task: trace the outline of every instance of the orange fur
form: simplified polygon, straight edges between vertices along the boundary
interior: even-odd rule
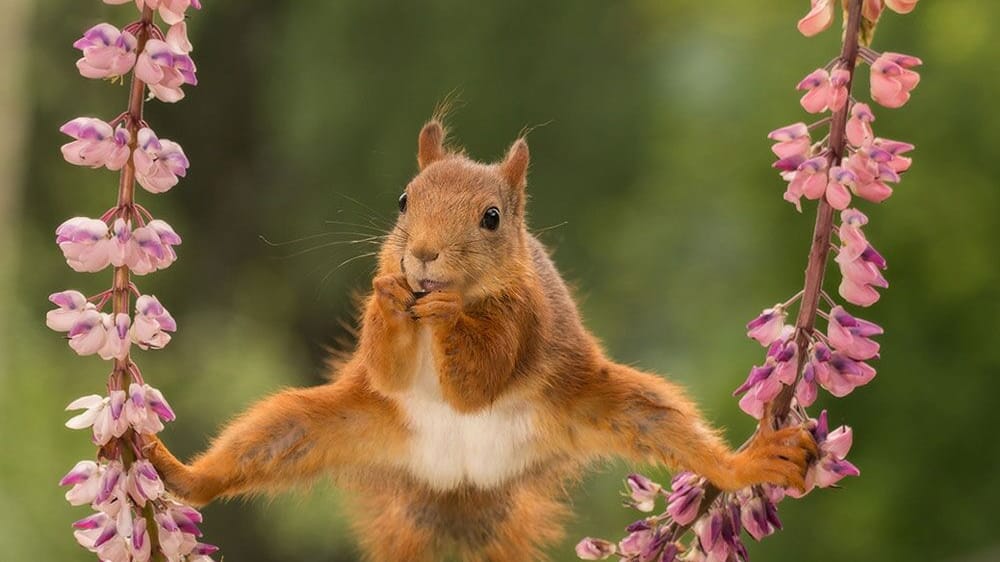
[[[613,456],[696,471],[726,491],[764,482],[801,487],[806,457],[816,450],[807,433],[797,428],[762,433],[742,452],[732,452],[704,420],[680,388],[658,377],[609,361],[582,324],[569,292],[541,244],[526,230],[524,212],[528,146],[519,138],[500,164],[480,164],[444,148],[445,130],[435,119],[418,136],[419,173],[407,187],[407,207],[381,251],[372,294],[365,300],[357,348],[326,386],[283,391],[260,402],[229,425],[207,451],[185,466],[156,440],[147,451],[173,493],[199,505],[218,497],[271,491],[327,473],[356,492],[355,518],[362,545],[371,560],[436,560],[449,552],[468,562],[544,559],[543,547],[559,538],[565,513],[560,490],[594,460]],[[524,436],[482,435],[483,441],[496,445],[498,467],[481,464],[475,444],[461,441],[481,427],[522,432]],[[419,469],[463,462],[460,482],[440,479]],[[479,225],[485,209],[496,206],[502,218],[495,232]],[[455,430],[438,428],[428,407],[456,422]],[[437,450],[458,451],[455,459],[433,457]],[[415,458],[427,446],[428,458]]]

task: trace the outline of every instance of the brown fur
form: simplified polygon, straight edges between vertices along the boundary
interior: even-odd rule
[[[608,360],[582,324],[570,294],[541,244],[526,229],[524,215],[528,146],[519,138],[500,164],[485,165],[444,149],[445,130],[435,119],[422,129],[417,147],[420,172],[407,187],[408,206],[382,249],[371,296],[365,302],[356,351],[337,366],[339,373],[324,386],[284,391],[261,401],[229,425],[207,451],[185,466],[156,440],[148,453],[174,494],[199,505],[218,497],[271,491],[327,473],[357,492],[356,525],[369,560],[436,560],[449,552],[468,562],[539,560],[544,546],[558,539],[566,513],[561,490],[595,460],[614,457],[696,471],[726,491],[764,482],[801,487],[806,458],[816,450],[805,432],[797,428],[763,433],[742,452],[731,452],[680,388],[660,378]],[[409,426],[394,397],[412,386],[419,328],[430,327],[441,394],[453,410],[469,414],[489,407],[501,399],[533,403],[537,415],[531,467],[487,490],[468,483],[448,492],[430,489],[398,464],[408,453]],[[479,227],[484,209],[494,206],[501,210],[501,224],[494,232]],[[426,279],[437,282],[428,294],[416,297]]]

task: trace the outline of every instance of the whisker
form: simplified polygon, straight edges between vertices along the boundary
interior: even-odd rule
[[[317,289],[317,300],[319,297],[320,293],[331,275],[346,265],[360,259],[376,256],[379,252],[369,252],[354,256],[343,261],[333,268],[323,276]]]

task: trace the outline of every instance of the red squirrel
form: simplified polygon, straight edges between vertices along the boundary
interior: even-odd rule
[[[544,547],[559,539],[566,515],[564,486],[596,461],[613,457],[695,471],[724,491],[764,483],[802,488],[806,462],[816,451],[808,432],[796,427],[760,432],[747,448],[731,451],[677,384],[610,360],[582,323],[571,294],[542,244],[527,230],[525,217],[528,144],[519,137],[499,164],[482,164],[445,147],[445,130],[436,118],[425,125],[418,137],[418,172],[400,197],[398,221],[381,247],[372,294],[364,301],[356,350],[334,368],[329,384],[309,388],[285,390],[260,401],[229,424],[205,452],[183,465],[156,439],[146,449],[171,493],[198,506],[216,498],[273,491],[326,474],[354,493],[353,521],[364,553],[369,561],[435,561],[452,555],[463,561],[517,562],[545,559]]]

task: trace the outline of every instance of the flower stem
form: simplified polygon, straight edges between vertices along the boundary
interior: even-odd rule
[[[135,74],[133,69],[127,110],[123,115],[126,127],[130,134],[130,155],[121,171],[117,202],[117,209],[127,211],[125,215],[130,215],[134,204],[135,184],[135,164],[133,155],[138,143],[137,137],[143,118],[145,85]],[[114,268],[112,291],[113,296],[112,305],[114,314],[124,313],[128,314],[131,305],[130,290],[132,286],[128,267],[124,265]],[[114,369],[108,386],[112,389],[125,390],[130,383],[131,376],[128,367],[131,358],[127,355],[114,361]],[[137,41],[136,53],[142,52],[149,38],[153,24],[153,9],[147,5],[142,12],[136,35]]]
[[[138,131],[142,127],[146,85],[136,75],[133,68],[127,110],[120,116],[130,134],[130,155],[121,172],[116,206],[119,216],[132,217],[135,213],[135,170],[134,153],[138,144]],[[114,314],[128,313],[131,306],[131,296],[136,287],[131,281],[129,267],[122,265],[114,269],[111,293]],[[114,360],[114,368],[109,381],[109,389],[126,390],[133,380],[131,356],[127,353],[123,358]],[[142,510],[151,547],[151,561],[162,562],[164,558],[159,546],[158,528],[154,516],[153,504],[148,501]],[[142,53],[154,29],[152,7],[145,5],[136,29],[137,46],[135,53]],[[136,460],[136,452],[128,445],[135,438],[131,429],[121,439],[118,449],[124,467],[127,471]]]
[[[796,344],[798,348],[798,367],[797,372],[801,372],[807,357],[807,350],[814,327],[821,296],[824,276],[830,251],[834,210],[825,199],[819,199],[816,218],[805,276],[805,286],[796,321]],[[853,86],[856,62],[858,57],[862,4],[862,0],[849,0],[846,11],[847,20],[840,60],[841,67],[851,74],[846,87],[849,94]],[[846,148],[846,125],[849,115],[849,107],[846,103],[840,110],[832,113],[828,156],[831,167],[838,164],[844,156]],[[795,386],[794,382],[782,389],[781,393],[772,401],[762,423],[780,424],[788,415]]]
[[[805,275],[805,282],[796,322],[796,344],[798,348],[798,374],[802,370],[818,310],[818,306],[823,294],[822,287],[824,275],[830,251],[834,210],[825,199],[819,199],[816,220]],[[859,49],[862,6],[862,0],[847,0],[847,15],[842,50],[839,58],[841,66],[850,73],[851,78],[846,86],[849,94],[853,85],[854,71]],[[827,152],[831,165],[839,162],[846,152],[846,125],[849,114],[849,103],[840,110],[834,113],[830,119],[829,148]],[[741,445],[740,450],[748,446],[755,435],[768,424],[775,424],[786,419],[791,409],[791,400],[794,393],[795,382],[783,388],[781,392],[769,405],[766,414],[751,437]],[[716,487],[706,482],[704,494],[696,521],[709,509],[722,492]],[[674,536],[680,537],[690,529],[691,524],[679,528]]]

